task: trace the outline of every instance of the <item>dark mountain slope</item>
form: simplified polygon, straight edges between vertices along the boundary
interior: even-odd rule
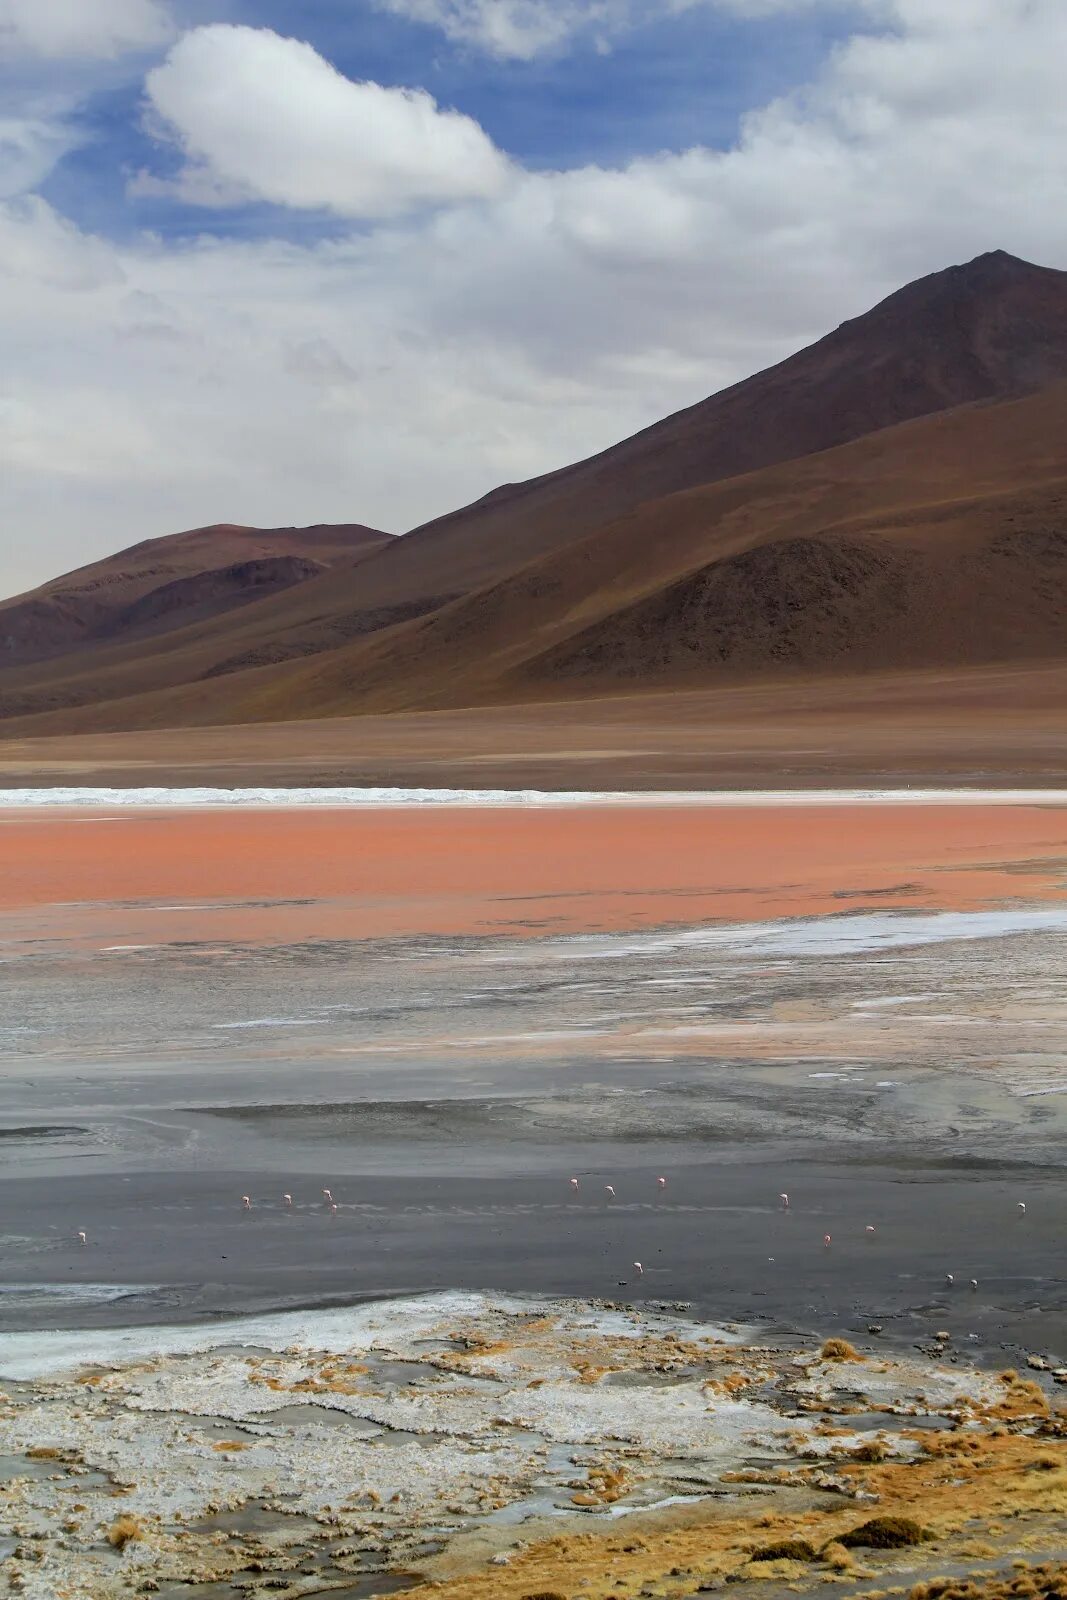
[[[882,658],[978,660],[996,636],[998,655],[1046,653],[1056,626],[1055,577],[1037,575],[1031,636],[1021,622],[990,628],[982,586],[963,574],[958,593],[979,605],[970,634],[962,616],[940,646],[909,600],[935,579],[923,541],[941,541],[937,499],[973,503],[1044,487],[1067,470],[1062,430],[1047,435],[1047,412],[1035,410],[1039,450],[1017,434],[1011,400],[1067,382],[1067,275],[996,252],[914,283],[797,355],[581,463],[522,485],[506,486],[473,505],[290,587],[211,612],[211,597],[181,593],[174,626],[127,612],[122,627],[83,650],[4,673],[0,715],[20,718],[54,710],[82,725],[121,727],[129,717],[154,722],[319,715],[328,710],[471,703],[493,697],[580,691],[583,681],[640,685],[644,676],[761,672],[788,662],[794,670],[855,670]],[[866,517],[909,517],[912,535],[890,559],[857,534],[830,555],[818,543]],[[961,541],[996,536],[985,512],[961,513]],[[839,612],[846,592],[850,619],[809,626],[803,618]],[[282,588],[287,573],[265,568],[259,592]],[[1001,577],[1026,593],[1025,560]],[[785,637],[777,619],[775,594],[793,617]],[[738,564],[699,577],[704,568],[733,556]]]
[[[330,569],[354,564],[389,542],[391,536],[359,525],[264,529],[219,524],[146,541],[56,579],[31,592],[0,603],[0,663],[10,669],[108,643],[165,631],[219,614],[303,582]]]

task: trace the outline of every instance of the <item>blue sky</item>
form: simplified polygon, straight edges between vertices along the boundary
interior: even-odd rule
[[[1066,5],[1063,0],[60,0],[0,0],[0,526],[0,589],[10,593],[140,539],[220,520],[266,526],[357,520],[401,532],[493,489],[580,458],[800,348],[909,280],[996,247],[1067,269]]]
[[[189,0],[170,9],[182,24],[228,21],[306,40],[347,77],[399,87],[424,86],[441,105],[458,108],[476,119],[499,147],[531,170],[623,164],[637,156],[697,146],[728,148],[744,113],[808,79],[848,28],[840,7],[832,4],[756,21],[699,6],[667,16],[647,15],[599,49],[590,37],[531,60],[502,60],[446,39],[433,27],[354,0]],[[126,174],[141,169],[173,174],[181,158],[152,139],[144,128],[142,56],[104,71],[105,84],[88,90],[71,117],[83,140],[58,163],[39,192],[81,226],[120,238],[146,228],[177,239],[203,232],[242,237],[268,234],[301,238],[339,230],[335,217],[294,215],[284,207],[247,205],[219,211],[171,203],[164,197],[126,195]],[[56,69],[50,62],[31,74],[43,86]]]

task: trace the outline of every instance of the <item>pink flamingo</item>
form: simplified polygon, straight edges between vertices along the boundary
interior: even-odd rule
[[[615,1191],[612,1185],[608,1184],[605,1187],[605,1192],[613,1198],[615,1198]]]
[[[865,1231],[868,1235],[872,1235],[877,1231],[873,1225],[866,1225]]]
[[[77,1234],[77,1238],[80,1246],[84,1247],[87,1243],[87,1236],[85,1231],[79,1230]]]
[[[291,1208],[293,1203],[292,1194],[286,1193],[282,1196],[284,1205],[288,1208]]]
[[[643,1265],[638,1261],[634,1261],[633,1266],[639,1276],[644,1276],[644,1270]]]
[[[247,1211],[251,1209],[252,1202],[249,1195],[246,1194],[242,1196],[242,1203],[243,1209]]]
[[[323,1199],[328,1203],[332,1203],[333,1199],[331,1191],[328,1187],[322,1190]]]
[[[831,1233],[826,1233],[823,1237],[823,1242],[824,1248],[830,1248],[832,1241]]]
[[[662,1189],[666,1187],[667,1183],[667,1177],[661,1176],[657,1178],[657,1186]]]
[[[570,1180],[570,1184],[571,1188],[578,1192],[579,1187],[580,1187],[578,1178],[573,1176]]]
[[[779,1196],[779,1204],[782,1209],[790,1209],[790,1204],[789,1195],[783,1191]]]
[[[338,1208],[336,1202],[331,1202],[329,1207],[331,1214],[335,1216],[337,1213]]]

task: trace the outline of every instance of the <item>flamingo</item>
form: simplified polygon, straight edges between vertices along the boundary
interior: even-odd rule
[[[1017,1203],[1017,1208],[1021,1214],[1025,1214],[1026,1210],[1026,1203],[1021,1201]]]
[[[322,1190],[322,1195],[327,1204],[332,1203],[333,1199],[331,1191],[328,1187]]]
[[[87,1243],[87,1236],[85,1231],[79,1230],[77,1234],[79,1245],[84,1247]]]
[[[579,1187],[579,1179],[573,1176],[570,1180],[570,1185],[573,1190],[578,1191]]]
[[[954,1277],[952,1273],[947,1273],[945,1279],[947,1287],[952,1287],[954,1283]]]
[[[789,1195],[783,1191],[779,1196],[779,1204],[782,1209],[789,1209],[790,1205]]]
[[[331,1202],[329,1208],[331,1215],[336,1216],[338,1208],[336,1202]]]
[[[291,1208],[293,1203],[292,1194],[286,1193],[282,1196],[284,1205],[288,1208]]]
[[[865,1232],[869,1235],[873,1235],[877,1229],[872,1225],[866,1225]]]
[[[824,1248],[830,1248],[832,1242],[832,1238],[830,1232],[823,1235],[823,1244]]]
[[[612,1185],[608,1184],[605,1187],[605,1192],[613,1198],[615,1198],[615,1191]]]
[[[246,1194],[242,1196],[242,1205],[244,1210],[249,1211],[252,1205],[251,1199],[249,1195]]]
[[[970,1281],[970,1287],[973,1292],[977,1292],[979,1285],[977,1279],[972,1278]]]
[[[663,1176],[657,1177],[657,1184],[659,1188],[664,1189],[667,1184],[667,1179]]]
[[[633,1266],[639,1276],[644,1276],[644,1270],[643,1265],[638,1261],[634,1261]]]

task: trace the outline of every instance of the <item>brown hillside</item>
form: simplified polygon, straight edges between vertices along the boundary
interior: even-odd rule
[[[829,674],[1067,659],[1067,384],[1023,400],[966,408],[902,425],[829,452],[650,503],[565,549],[445,607],[307,661],[257,669],[101,706],[11,722],[12,733],[282,719],[584,695],[802,674]]]
[[[349,566],[389,542],[391,536],[356,524],[268,529],[219,524],[146,541],[49,582],[31,592],[0,603],[0,660],[11,669],[119,639],[138,639],[222,613],[298,584],[339,565]]]
[[[1067,657],[1067,385],[1022,400],[950,412],[901,426],[820,455],[652,502],[568,548],[443,609],[268,681],[230,708],[236,719],[449,705],[715,681],[783,672],[848,672]]]
[[[830,448],[900,422],[975,401],[1013,397],[1067,379],[1067,273],[1032,265],[998,250],[914,282],[798,354],[679,413],[584,461],[525,483],[502,486],[472,505],[425,525],[396,545],[378,563],[378,575],[406,595],[465,591],[500,574],[501,546],[513,568],[566,543],[646,501]]]
[[[1067,275],[995,253],[914,283],[805,351],[591,459],[529,483],[500,489],[475,505],[286,588],[286,571],[263,570],[256,599],[236,574],[218,605],[197,586],[164,591],[102,637],[82,631],[83,645],[59,657],[9,666],[0,688],[0,716],[58,727],[117,727],[329,714],[357,709],[469,704],[502,699],[781,671],[851,671],[891,664],[1049,657],[1061,628],[1055,479],[1066,473],[1058,399],[1033,411],[1033,439],[1008,400],[1067,381]],[[996,540],[1014,526],[1023,544],[998,555]]]

